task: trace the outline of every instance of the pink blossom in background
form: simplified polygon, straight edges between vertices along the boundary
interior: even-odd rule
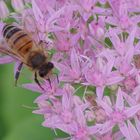
[[[14,18],[20,26],[26,29],[29,33],[33,34],[33,39],[38,42],[43,39],[46,43],[43,47],[47,49],[49,55],[51,60],[55,66],[54,73],[51,78],[51,87],[48,81],[42,81],[42,86],[46,91],[42,91],[35,83],[26,83],[21,86],[32,91],[40,93],[34,102],[38,105],[37,109],[32,112],[41,115],[45,118],[42,125],[51,129],[59,129],[69,135],[69,137],[65,139],[74,140],[139,140],[140,138],[140,40],[140,29],[139,25],[140,21],[140,4],[139,0],[132,1],[130,0],[53,0],[25,0],[25,2],[12,0],[12,5],[15,11],[10,17]],[[0,60],[0,64],[9,63],[15,63],[15,72],[17,69],[18,61],[10,56],[1,55]],[[0,28],[1,28],[6,16],[8,19],[9,12],[4,2],[0,2],[0,11],[2,11]],[[2,44],[7,47],[5,43]],[[54,75],[58,75],[58,78]]]
[[[0,1],[0,11],[1,15],[0,13],[0,18],[5,18],[9,15],[9,11],[5,3],[6,2]]]

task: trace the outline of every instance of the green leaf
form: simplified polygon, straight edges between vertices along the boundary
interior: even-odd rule
[[[70,31],[71,34],[76,34],[77,33],[77,29],[75,28],[71,28]]]
[[[16,19],[15,19],[11,17],[7,17],[7,18],[2,19],[3,22],[8,24],[12,24],[13,22],[17,22]]]
[[[94,20],[94,16],[93,15],[89,17],[87,21],[88,25],[89,24]]]
[[[48,33],[48,38],[52,40],[56,39],[55,38],[55,35],[51,32]]]
[[[25,8],[32,8],[32,3],[28,2],[25,3]]]
[[[79,40],[80,47],[83,47],[84,43],[84,41],[81,37]]]
[[[106,87],[104,91],[104,95],[106,96],[110,96],[111,92],[111,89],[107,87]]]
[[[111,41],[107,36],[104,41],[105,41],[105,42],[109,48],[112,48],[113,45]]]
[[[5,0],[5,2],[10,12],[14,12],[14,9],[11,4],[11,0]]]
[[[52,50],[48,50],[49,55],[54,55],[56,53],[56,49],[50,49]]]

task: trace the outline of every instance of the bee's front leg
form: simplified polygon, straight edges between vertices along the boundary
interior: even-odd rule
[[[40,88],[44,91],[45,91],[43,87],[41,85],[37,77],[37,73],[35,71],[34,80]]]

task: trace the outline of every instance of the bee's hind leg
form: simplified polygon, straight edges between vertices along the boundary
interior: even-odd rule
[[[23,66],[23,62],[21,62],[18,67],[15,75],[15,86],[17,86],[17,82],[19,78],[21,70]]]

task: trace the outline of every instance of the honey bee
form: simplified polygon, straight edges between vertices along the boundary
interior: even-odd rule
[[[38,43],[35,42],[32,38],[29,33],[19,27],[12,24],[6,24],[3,28],[2,32],[3,36],[9,47],[9,49],[8,49],[5,47],[0,47],[0,52],[5,54],[8,55],[12,56],[12,57],[17,59],[21,62],[18,67],[15,76],[15,83],[16,85],[19,78],[21,70],[23,66],[24,65],[28,67],[34,72],[34,80],[43,91],[44,89],[41,85],[37,77],[38,75],[42,78],[48,80],[50,84],[50,80],[49,75],[51,73],[53,68],[54,68],[54,64],[53,63],[48,61],[48,59],[47,50],[43,49],[42,45],[42,41],[41,41]]]

